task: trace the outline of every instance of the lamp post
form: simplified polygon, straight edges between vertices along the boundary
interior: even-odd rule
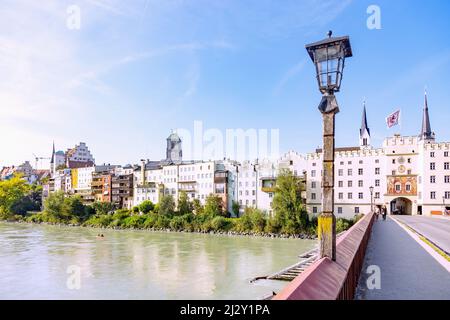
[[[373,195],[374,187],[372,186],[370,186],[369,189],[370,189],[371,201],[371,212],[375,212],[374,211]]]
[[[334,168],[335,134],[335,114],[339,112],[338,105],[334,94],[339,91],[343,73],[345,58],[352,56],[352,52],[349,37],[332,37],[332,32],[328,31],[328,38],[321,41],[306,45],[306,49],[316,68],[316,76],[320,92],[323,94],[322,99],[318,107],[323,117],[323,162],[322,185],[322,211],[318,219],[318,230],[320,257],[328,257],[333,260],[336,260],[336,220],[334,214]]]

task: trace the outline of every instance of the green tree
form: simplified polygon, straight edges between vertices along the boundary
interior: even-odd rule
[[[70,196],[68,197],[64,197],[64,199],[63,204],[61,208],[62,212],[61,211],[62,216],[66,217],[70,217],[74,216],[79,218],[84,217],[86,210],[85,212],[85,207],[80,196]]]
[[[57,218],[59,218],[63,216],[63,211],[62,209],[64,204],[64,200],[65,196],[63,191],[57,191],[55,192],[49,194],[49,195],[44,202],[44,213],[50,216]]]
[[[175,202],[173,196],[169,195],[166,195],[162,197],[159,203],[159,214],[163,216],[171,217],[174,214],[175,210]]]
[[[103,202],[97,201],[93,203],[92,206],[95,210],[96,214],[106,214],[113,213],[115,208],[114,204],[110,202]]]
[[[240,211],[240,206],[238,202],[237,201],[233,201],[232,204],[232,210],[233,214],[237,217],[239,217]]]
[[[145,214],[147,214],[152,211],[153,211],[155,206],[152,201],[148,200],[144,200],[139,206],[140,213],[141,212]]]
[[[282,169],[279,174],[276,182],[275,193],[272,205],[275,215],[275,223],[270,224],[281,226],[281,232],[290,234],[299,233],[306,230],[308,226],[308,216],[305,210],[301,194],[304,189],[304,185],[299,178],[293,175],[291,171],[287,169]]]
[[[179,196],[178,205],[178,213],[181,215],[192,213],[192,205],[189,200],[186,192],[185,191],[181,191]]]
[[[10,214],[14,214],[13,209],[16,204],[20,201],[30,192],[31,188],[29,184],[24,180],[20,174],[15,174],[10,180],[0,181],[0,207],[5,213]]]
[[[195,198],[194,200],[193,198],[193,212],[196,214],[194,215],[199,215],[203,214],[203,207],[199,199]]]
[[[211,194],[206,199],[205,205],[203,210],[203,214],[210,217],[214,217],[220,215],[224,215],[224,213],[222,207],[222,199],[218,196]]]

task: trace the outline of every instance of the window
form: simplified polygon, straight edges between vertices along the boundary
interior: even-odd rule
[[[343,198],[343,193],[339,193],[338,195],[338,199],[342,200]]]
[[[363,180],[359,180],[358,183],[358,187],[363,187]]]
[[[432,162],[430,164],[430,170],[435,170],[435,164],[436,163]]]
[[[363,164],[363,160],[359,160],[359,164]]]
[[[360,168],[358,170],[358,175],[363,175],[363,170],[364,169]]]
[[[401,190],[401,184],[400,183],[396,183],[395,186],[395,190],[396,192],[400,192]]]
[[[375,186],[378,187],[380,186],[380,180],[376,179],[378,180],[375,180]]]
[[[352,176],[352,169],[348,169],[348,174],[347,172],[348,176]]]
[[[450,191],[446,191],[444,196],[446,200],[447,199],[450,199]]]
[[[348,165],[351,165],[352,163],[352,161],[348,161]]]
[[[363,193],[359,193],[358,195],[358,199],[363,199]]]
[[[311,193],[311,198],[312,200],[316,200],[316,193]]]
[[[343,169],[339,169],[338,172],[338,176],[343,176]]]
[[[444,179],[445,184],[446,183],[450,183],[450,176],[445,176]]]
[[[380,168],[375,168],[375,174],[378,175],[380,174]]]
[[[355,207],[354,209],[354,213],[357,214],[361,213],[360,212],[360,208],[359,207]]]
[[[392,175],[396,175],[396,171],[394,170],[392,170]]]
[[[344,165],[344,162],[342,161],[341,160],[340,165]]]
[[[394,159],[392,159],[392,164],[395,164],[396,162],[396,160]]]
[[[434,176],[430,176],[430,183],[435,183],[436,181],[436,176],[432,175]]]
[[[436,199],[436,193],[437,192],[433,191],[431,192],[430,193],[430,198],[432,199]]]
[[[409,183],[408,182],[405,186],[406,193],[407,192],[411,192],[411,184]]]
[[[450,164],[449,162],[445,162],[444,165],[444,170],[449,170]]]
[[[313,207],[313,209],[312,207],[313,213],[317,213],[317,207]]]
[[[435,152],[430,152],[430,157],[433,158],[435,157]]]
[[[375,199],[380,199],[380,192],[375,192]]]
[[[412,170],[410,169],[408,169],[407,172],[408,175],[411,175],[412,174]]]
[[[338,209],[338,214],[342,214],[343,210],[343,208],[341,207],[336,208]]]
[[[376,159],[375,162],[377,165],[379,163],[379,159]]]
[[[448,157],[449,156],[449,152],[447,151],[444,152],[444,157]]]
[[[316,188],[316,182],[314,181],[312,182],[311,183],[311,188],[314,188],[312,189]]]
[[[348,181],[348,187],[351,188],[352,186],[352,181],[350,181],[352,180]]]
[[[311,172],[311,177],[315,177],[316,176],[316,172],[317,171],[313,170]]]
[[[315,161],[312,165],[314,168],[316,165]]]
[[[343,181],[338,181],[338,187],[342,188],[343,186]]]
[[[411,163],[411,158],[408,158],[408,163]]]
[[[348,193],[348,199],[350,199],[351,201],[352,197],[352,193]]]

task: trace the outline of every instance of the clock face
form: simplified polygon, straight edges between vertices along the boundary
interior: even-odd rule
[[[404,165],[401,165],[401,167],[400,165],[398,169],[399,173],[404,173],[406,169]]]
[[[402,164],[405,163],[405,160],[403,156],[402,156],[398,158],[398,163]]]

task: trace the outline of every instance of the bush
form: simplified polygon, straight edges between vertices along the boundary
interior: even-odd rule
[[[129,216],[123,219],[121,225],[122,227],[127,228],[141,228],[143,225],[146,219],[146,216],[134,215],[133,216]]]
[[[221,216],[215,216],[211,221],[210,226],[212,230],[217,231],[227,231],[231,225],[229,219]]]
[[[94,209],[97,214],[108,214],[114,212],[114,204],[110,202],[96,202],[92,204],[92,208]]]
[[[108,227],[112,223],[113,219],[111,215],[96,215],[91,217],[83,223],[85,224],[83,225],[94,227]]]
[[[158,215],[155,222],[154,227],[156,228],[160,228],[165,229],[169,227],[170,223],[170,219],[167,217],[162,215]]]
[[[172,218],[169,225],[172,230],[174,230],[178,231],[179,230],[183,230],[184,226],[184,221],[182,216],[176,216]]]
[[[157,217],[156,215],[152,214],[145,216],[145,220],[143,224],[143,228],[149,229],[154,227],[156,223]]]
[[[139,210],[144,214],[147,214],[153,210],[154,209],[154,205],[152,201],[148,200],[144,200],[139,206]]]
[[[347,230],[353,225],[353,222],[350,220],[349,220],[342,218],[338,218],[336,221],[336,232],[337,234]]]

